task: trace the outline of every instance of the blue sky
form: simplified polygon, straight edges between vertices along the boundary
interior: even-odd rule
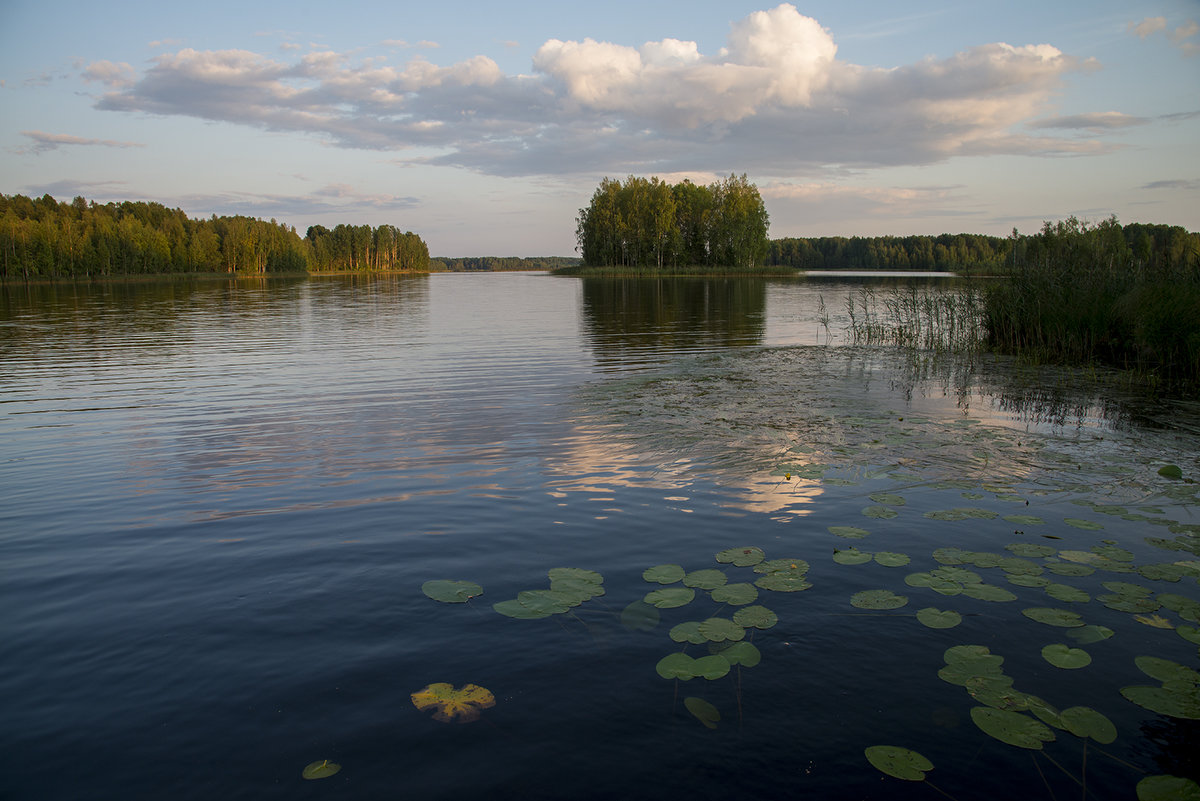
[[[574,217],[602,178],[633,174],[707,183],[731,173],[746,173],[765,197],[773,236],[1034,232],[1043,221],[1069,217],[1200,225],[1200,1],[1151,2],[819,2],[777,5],[759,2],[538,2],[208,2],[201,4],[0,1],[0,193],[99,200],[154,200],[196,216],[244,214],[297,226],[390,223],[424,236],[434,255],[574,255]]]

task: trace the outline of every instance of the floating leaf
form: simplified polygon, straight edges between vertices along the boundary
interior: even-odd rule
[[[693,670],[694,659],[690,656],[681,652],[675,652],[661,659],[656,665],[656,672],[662,677],[668,679],[676,678],[686,681],[695,677]]]
[[[940,629],[952,628],[960,624],[963,619],[958,612],[951,610],[942,611],[932,607],[919,610],[916,614],[918,621],[929,628]]]
[[[739,606],[751,603],[758,598],[758,590],[753,584],[745,583],[734,583],[718,587],[711,591],[711,598],[719,603],[725,603]]]
[[[649,631],[655,628],[659,623],[661,618],[660,614],[656,608],[640,600],[626,606],[621,615],[621,624],[632,631]]]
[[[493,609],[500,614],[519,619],[536,619],[549,617],[551,613],[530,608],[524,605],[515,599],[511,599],[493,604]]]
[[[1171,717],[1200,720],[1200,689],[1189,685],[1191,689],[1141,686],[1124,687],[1119,691],[1128,700],[1151,711]]]
[[[857,608],[877,610],[885,610],[898,608],[906,605],[908,601],[907,597],[897,595],[890,590],[880,589],[876,590],[859,591],[852,596],[850,603]]]
[[[1114,631],[1107,627],[1096,625],[1088,625],[1082,627],[1070,629],[1067,633],[1067,635],[1083,645],[1096,643],[1114,636]]]
[[[1090,601],[1090,596],[1084,591],[1072,586],[1058,583],[1049,583],[1044,587],[1046,594],[1057,600],[1065,602],[1085,603]]]
[[[663,564],[646,569],[643,573],[643,579],[650,583],[671,584],[681,580],[684,576],[685,572],[681,565],[674,564]]]
[[[1016,600],[1017,596],[1004,588],[992,585],[984,584],[967,584],[963,586],[963,594],[969,597],[979,600],[995,602],[1007,602]]]
[[[1074,577],[1081,577],[1090,575],[1095,572],[1094,568],[1088,565],[1069,562],[1054,562],[1045,565],[1046,569],[1058,575]]]
[[[698,676],[710,680],[715,680],[727,675],[731,667],[730,662],[720,654],[707,656],[694,660],[692,667],[694,676]]]
[[[1200,628],[1184,625],[1179,625],[1176,629],[1176,633],[1181,637],[1194,644],[1200,645]]]
[[[578,605],[592,598],[604,595],[606,591],[601,585],[573,578],[561,578],[552,581],[550,588],[552,592],[571,599],[571,605]]]
[[[743,640],[730,645],[719,652],[731,665],[740,665],[748,668],[756,666],[761,660],[761,653],[758,648],[751,643]]]
[[[924,781],[926,772],[934,769],[933,764],[920,753],[897,746],[878,745],[866,748],[864,753],[869,762],[880,771],[890,776],[909,781]]]
[[[1064,669],[1077,669],[1089,665],[1092,661],[1090,655],[1084,650],[1070,647],[1064,644],[1052,644],[1044,647],[1041,652],[1044,659],[1052,665]]]
[[[1079,737],[1090,738],[1102,744],[1110,744],[1117,738],[1117,729],[1111,721],[1101,713],[1088,707],[1076,706],[1062,711],[1060,719],[1068,731]]]
[[[753,567],[754,573],[789,573],[795,575],[803,575],[811,568],[807,561],[797,558],[782,558],[761,562]]]
[[[414,706],[421,711],[431,708],[435,709],[433,719],[444,722],[456,721],[462,723],[473,721],[479,717],[483,709],[489,708],[495,705],[495,698],[489,690],[473,684],[466,684],[460,689],[455,689],[450,683],[434,683],[411,695]]]
[[[1005,743],[1030,750],[1041,750],[1044,742],[1055,741],[1054,732],[1043,724],[1020,713],[986,707],[974,707],[971,711],[971,717],[978,727],[987,734]]]
[[[1181,468],[1177,465],[1169,464],[1160,468],[1157,472],[1160,476],[1171,479],[1177,480],[1181,480],[1183,476]]]
[[[1167,619],[1158,615],[1134,615],[1134,620],[1138,622],[1152,627],[1168,629],[1174,628],[1173,624]]]
[[[1102,524],[1078,518],[1065,518],[1063,522],[1075,528],[1086,530],[1101,530],[1105,527]]]
[[[860,539],[869,535],[869,531],[858,527],[850,526],[829,526],[828,531],[838,536],[853,539]]]
[[[1108,582],[1103,582],[1102,586],[1114,593],[1137,597],[1146,597],[1152,594],[1152,590],[1142,586],[1128,582],[1118,581],[1110,581]]]
[[[1052,583],[1050,579],[1042,576],[1018,575],[1008,574],[1005,579],[1012,585],[1033,588],[1043,588],[1048,586]]]
[[[1135,665],[1145,674],[1161,682],[1179,682],[1185,684],[1200,685],[1200,673],[1192,669],[1173,661],[1161,658],[1149,656],[1140,656],[1135,658]]]
[[[1200,801],[1200,784],[1189,778],[1166,775],[1157,775],[1143,778],[1136,785],[1137,801]]]
[[[423,593],[434,600],[446,603],[465,603],[472,597],[480,596],[483,592],[483,588],[479,585],[471,582],[458,580],[429,580],[422,585]]]
[[[699,632],[699,621],[689,621],[677,625],[672,628],[669,633],[670,638],[676,642],[688,642],[694,644],[700,644],[707,641],[705,636]]]
[[[763,550],[757,547],[746,547],[742,548],[731,548],[716,554],[716,561],[720,563],[729,563],[740,567],[753,566],[763,561],[765,557]]]
[[[709,618],[699,624],[698,631],[708,640],[713,642],[732,641],[742,640],[745,635],[745,630],[731,620],[720,618]]]
[[[664,589],[654,590],[646,594],[643,598],[644,602],[660,609],[681,607],[691,602],[695,597],[695,590],[689,587],[669,587]]]
[[[877,552],[874,556],[875,561],[880,564],[889,567],[899,567],[909,564],[911,560],[909,556],[903,553],[887,552]]]
[[[1022,614],[1032,620],[1048,625],[1066,628],[1080,627],[1086,625],[1077,613],[1055,608],[1030,608],[1022,610]]]
[[[872,554],[860,551],[856,548],[852,547],[847,549],[835,549],[833,553],[833,560],[839,564],[848,565],[856,565],[866,563],[872,561]]]
[[[597,584],[603,583],[603,577],[599,572],[577,568],[560,567],[549,569],[548,574],[549,578],[553,581],[561,579],[572,579]]]
[[[736,611],[733,616],[733,622],[744,628],[768,629],[774,626],[778,621],[776,613],[760,605],[745,607]]]
[[[892,506],[902,506],[906,505],[906,501],[903,496],[893,493],[880,492],[871,494],[869,498],[877,504]]]
[[[754,582],[755,586],[768,590],[782,592],[789,592],[802,591],[814,586],[801,575],[796,575],[780,572],[763,575]]]
[[[682,580],[685,586],[709,591],[725,584],[728,580],[726,574],[719,570],[715,569],[705,569],[687,573]]]
[[[565,613],[574,605],[578,605],[578,601],[569,596],[548,590],[529,590],[518,593],[517,600],[521,605],[535,612],[550,614],[558,614]]]
[[[891,519],[897,517],[899,513],[896,510],[886,506],[878,505],[874,505],[863,508],[861,513],[865,516],[875,519]]]
[[[688,711],[700,721],[705,726],[710,729],[717,729],[717,724],[721,718],[719,711],[712,704],[705,700],[697,697],[688,697],[684,699],[684,704]]]
[[[1007,515],[1003,516],[1004,520],[1015,525],[1031,526],[1044,524],[1044,520],[1039,517],[1031,515],[1016,514],[1012,515]],[[1045,555],[1043,554],[1034,554],[1025,553],[1017,555],[1027,556],[1035,555]],[[1033,547],[1043,547],[1041,546],[1030,546]]]
[[[324,778],[334,775],[340,771],[341,765],[337,763],[332,763],[326,760],[312,762],[302,770],[302,777],[308,780],[312,780]]]
[[[956,508],[945,510],[937,510],[928,512],[923,515],[925,518],[945,521],[960,521],[970,519],[993,519],[998,517],[998,513],[989,510],[967,507],[969,508]]]
[[[1006,546],[1006,549],[1018,557],[1033,558],[1037,558],[1050,556],[1056,553],[1056,549],[1049,546],[1029,543],[1014,543]],[[1005,517],[1008,522],[1025,522],[1023,521],[1015,521],[1011,518],[1016,516]]]

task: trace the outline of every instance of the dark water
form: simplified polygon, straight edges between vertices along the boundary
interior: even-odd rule
[[[1155,611],[1170,630],[1101,603],[1105,581],[1137,582],[1153,594],[1200,600],[1196,486],[1157,475],[1164,463],[1200,474],[1200,410],[1189,400],[1149,401],[1090,372],[1033,371],[999,360],[953,360],[854,345],[846,331],[843,298],[859,287],[840,282],[582,280],[518,274],[0,288],[0,591],[3,595],[0,749],[7,756],[0,797],[15,799],[187,799],[932,798],[936,790],[885,776],[866,762],[864,748],[884,743],[918,750],[936,765],[928,780],[955,799],[1130,797],[1139,778],[1157,772],[1200,779],[1198,721],[1155,713],[1125,700],[1120,687],[1157,684],[1133,663],[1144,654],[1198,667],[1190,608],[1174,600]],[[667,634],[678,623],[734,613],[702,592],[647,631],[624,626],[621,612],[655,588],[641,573],[656,564],[723,569],[731,583],[756,581],[752,568],[717,564],[716,552],[750,546],[811,565],[808,591],[758,593],[780,623],[749,633],[762,661],[711,681],[661,679],[655,665],[682,646]],[[1060,708],[1091,706],[1113,722],[1117,740],[1090,744],[1065,730],[1038,752],[998,742],[971,722],[976,699],[937,676],[949,646],[987,645],[1019,688]],[[1089,576],[1044,575],[1088,593],[1088,601],[1065,602],[1007,580],[1025,568],[968,567],[1017,597],[997,603],[905,584],[906,575],[944,566],[933,554],[945,546],[1012,557],[1012,544],[1049,544],[1036,566],[1089,563]],[[606,593],[566,613],[530,621],[501,616],[491,605],[549,585],[548,569],[580,567],[603,574]],[[434,682],[487,687],[497,702],[473,723],[440,723],[414,707],[411,695]],[[1020,614],[1031,607],[1067,608],[1115,634],[1092,645]],[[485,590],[468,604],[440,604],[421,592],[428,579],[468,579]],[[1086,649],[1093,663],[1075,671],[1050,666],[1040,651],[1053,642]],[[849,604],[855,592],[887,588],[909,599],[902,608],[872,612]],[[833,552],[850,548],[910,556],[906,566],[838,563]],[[959,610],[964,622],[951,629],[927,629],[913,615],[923,607]],[[715,705],[722,721],[710,731],[684,708],[691,695]],[[326,758],[344,767],[333,777],[306,782],[301,769]],[[965,506],[992,516],[943,521],[928,514]],[[829,530],[839,525],[868,532],[853,540]]]

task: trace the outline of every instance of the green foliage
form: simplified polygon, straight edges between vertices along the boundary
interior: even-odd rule
[[[89,203],[81,197],[61,204],[48,195],[36,200],[18,195],[0,197],[0,278],[34,279],[149,274],[209,273],[255,274],[333,270],[428,270],[429,262],[427,246],[415,233],[401,233],[392,226],[337,226],[333,231],[314,225],[302,239],[292,226],[243,216],[213,216],[206,220],[188,218],[182,210],[147,202]]]
[[[709,186],[698,186],[686,180],[674,187],[655,177],[648,179],[630,175],[625,182],[604,178],[594,193],[588,208],[581,209],[577,218],[577,247],[586,266],[660,269],[693,266],[718,266],[736,269],[751,269],[763,263],[769,246],[767,211],[756,186],[744,176],[733,175]]]

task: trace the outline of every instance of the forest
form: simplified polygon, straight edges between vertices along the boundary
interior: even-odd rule
[[[701,266],[746,269],[760,265],[768,253],[768,216],[758,189],[743,176],[734,175],[705,187],[686,180],[673,186],[655,177],[648,179],[631,175],[623,182],[605,177],[594,193],[588,207],[580,210],[577,219],[577,247],[585,265],[595,267],[659,268]]]
[[[483,256],[481,257],[434,257],[430,263],[430,271],[479,272],[524,271],[548,271],[579,265],[580,259],[572,257],[509,257]]]
[[[0,279],[26,279],[151,274],[220,273],[252,274],[314,271],[428,271],[428,248],[418,235],[389,226],[312,226],[302,239],[292,226],[243,216],[213,216],[208,219],[190,219],[183,211],[148,202],[90,203],[80,196],[62,204],[49,195],[34,199],[20,195],[0,195]]]

